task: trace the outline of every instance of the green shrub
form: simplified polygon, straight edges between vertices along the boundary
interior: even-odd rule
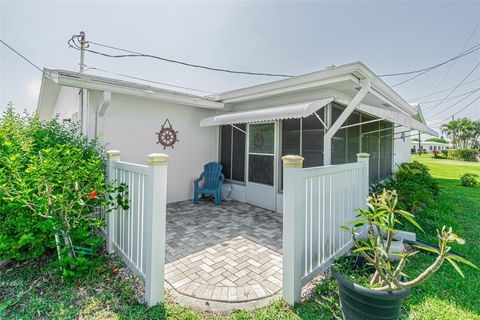
[[[393,175],[372,186],[372,193],[381,193],[383,189],[395,190],[397,191],[399,204],[401,208],[413,212],[417,212],[433,202],[435,197],[439,191],[438,185],[431,175],[430,175],[428,167],[416,161],[409,163],[403,163]]]
[[[441,152],[442,156],[445,158],[449,157],[448,156],[448,149],[442,149]]]
[[[478,179],[478,175],[470,173],[465,173],[460,179],[461,185],[467,187],[473,187],[477,185],[478,184],[477,177]]]
[[[126,206],[123,200],[124,185],[117,189],[105,182],[105,168],[102,148],[95,140],[89,141],[78,133],[78,126],[69,124],[63,125],[55,119],[48,121],[41,121],[34,115],[19,115],[9,108],[0,118],[0,259],[11,259],[22,260],[36,257],[48,250],[56,248],[60,258],[58,264],[65,276],[75,276],[88,269],[91,256],[102,241],[97,231],[105,223],[98,215],[98,209],[109,208],[114,204]],[[120,190],[119,199],[104,196]]]
[[[474,162],[479,160],[480,156],[480,151],[477,149],[448,149],[448,158],[453,159],[459,160],[470,161]]]

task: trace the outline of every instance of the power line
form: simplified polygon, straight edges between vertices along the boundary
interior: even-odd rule
[[[162,85],[171,87],[184,89],[201,93],[214,94],[213,92],[206,91],[193,88],[176,85],[163,82],[156,81],[139,77],[128,75],[121,73],[117,73],[113,72],[103,69],[100,68],[87,66],[85,65],[87,67],[85,71],[91,70],[95,70],[110,74],[124,77],[128,78],[147,82]]]
[[[417,97],[409,100],[414,101],[415,101],[418,99],[426,98],[432,96],[436,95],[443,92],[447,91],[455,87],[456,86],[451,86],[453,87],[449,87],[436,92],[433,92],[429,94],[422,96]],[[476,78],[470,81],[465,82],[460,86],[464,86],[480,80],[480,78]]]
[[[457,86],[454,87],[442,100],[435,105],[433,107],[430,111],[436,108],[437,107],[446,99],[464,82],[480,65],[480,62],[476,64],[476,65]]]
[[[459,94],[455,96],[452,96],[444,100],[443,102],[456,99],[460,97],[464,96],[476,91],[480,90],[480,88],[477,88],[470,91]],[[442,99],[428,100],[416,102],[423,105],[424,104],[428,104],[438,102],[443,100],[443,97]],[[424,108],[426,109],[429,108],[429,107]],[[431,108],[431,105],[430,107]]]
[[[416,70],[404,72],[387,74],[379,75],[379,77],[385,77],[400,76],[419,73],[423,73],[428,72],[434,69],[444,65],[450,62],[468,55],[479,50],[480,50],[480,44],[477,44],[472,47],[445,61],[444,61],[432,66]]]
[[[437,116],[442,113],[457,105],[461,102],[465,100],[469,97],[471,96],[478,91],[480,91],[480,89],[477,89],[455,103],[443,109],[435,114]],[[432,110],[426,111],[425,115],[426,114],[430,113],[433,109]]]
[[[19,56],[27,62],[38,70],[43,74],[43,70],[30,60],[16,50],[8,44],[2,40],[0,38],[0,42],[3,44]]]
[[[448,69],[446,72],[437,84],[433,91],[435,92],[443,82],[448,74],[449,74],[456,62],[456,60],[451,63]],[[473,30],[470,34],[467,40],[462,47],[463,48],[459,51],[462,52],[470,41],[480,25],[480,19],[475,26]]]
[[[464,107],[453,114],[441,121],[441,123],[443,123],[447,120],[463,111],[473,104],[475,102],[480,99],[480,96],[479,96],[472,101],[466,105]]]
[[[191,63],[158,56],[154,55],[141,53],[117,47],[107,45],[91,41],[87,41],[87,44],[91,44],[115,50],[126,52],[127,54],[115,55],[97,51],[89,49],[89,46],[83,49],[88,52],[112,58],[117,58],[140,57],[151,58],[167,62],[174,63],[190,67],[198,68],[213,71],[231,73],[236,74],[255,75],[260,76],[283,77],[289,78],[294,76],[292,75],[257,72],[242,71],[227,69],[219,68],[196,64]],[[81,50],[79,44],[75,40],[75,35],[66,43],[71,47],[77,50]]]

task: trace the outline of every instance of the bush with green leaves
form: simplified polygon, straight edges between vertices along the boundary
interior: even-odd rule
[[[477,185],[478,183],[478,174],[466,173],[460,178],[461,185],[467,187],[473,187]]]
[[[478,149],[448,149],[448,158],[457,160],[461,160],[473,162],[479,161],[480,157],[480,150]]]
[[[59,264],[64,276],[70,277],[80,275],[89,268],[91,259],[102,240],[97,231],[105,223],[98,211],[107,212],[117,206],[127,207],[124,185],[118,187],[106,182],[103,149],[95,140],[89,141],[78,133],[78,126],[74,124],[61,124],[55,119],[48,121],[40,121],[36,115],[20,115],[10,107],[0,118],[0,258],[22,260],[36,257],[49,250],[56,249],[59,257]]]
[[[404,163],[399,166],[397,171],[391,176],[376,184],[372,185],[372,193],[380,193],[384,189],[396,190],[398,194],[398,200],[400,208],[413,212],[417,212],[433,202],[439,191],[438,183],[432,177],[427,166],[416,161],[408,163]]]

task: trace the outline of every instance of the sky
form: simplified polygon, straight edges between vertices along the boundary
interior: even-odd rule
[[[405,72],[431,66],[455,56],[480,42],[480,2],[300,2],[209,2],[69,1],[59,2],[37,1],[0,1],[0,38],[39,66],[78,71],[79,52],[67,46],[67,39],[83,29],[88,40],[178,60],[221,68],[297,75],[323,69],[328,66],[361,61],[378,74]],[[436,104],[450,93],[451,97],[480,88],[480,66],[469,75],[462,86],[451,92],[480,62],[480,50],[440,67],[394,89],[409,102],[420,102],[429,124],[437,129],[440,122],[456,113],[480,95],[479,91],[466,98],[448,99],[433,109]],[[87,66],[161,82],[213,92],[221,92],[280,79],[261,76],[236,75],[197,69],[145,58],[114,59],[87,53],[84,61]],[[41,80],[41,73],[0,43],[0,113],[11,100],[18,110],[35,111]],[[454,117],[480,118],[480,98]],[[383,78],[391,86],[409,76]],[[111,77],[121,77],[90,69],[88,73]]]

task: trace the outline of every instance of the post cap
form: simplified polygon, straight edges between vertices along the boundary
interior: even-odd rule
[[[109,159],[116,158],[120,158],[121,154],[122,153],[118,150],[109,150],[105,153],[107,153],[107,158]]]
[[[357,156],[357,159],[367,159],[371,156],[370,155],[369,153],[359,153],[355,156]]]
[[[296,155],[287,155],[282,157],[283,165],[283,167],[296,168],[302,168],[304,159],[303,157]]]
[[[169,155],[161,153],[153,153],[148,155],[148,164],[151,165],[155,166],[158,165],[167,165],[170,157]]]

